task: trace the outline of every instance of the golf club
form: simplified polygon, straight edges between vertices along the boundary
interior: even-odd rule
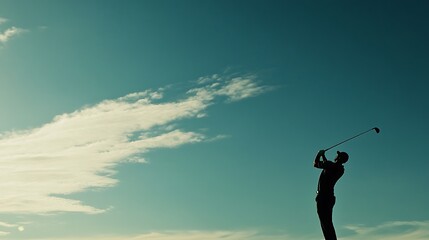
[[[333,148],[346,142],[355,138],[364,134],[373,130],[378,134],[380,131],[380,129],[376,127],[372,128],[368,130],[358,134],[341,142],[338,143],[326,149],[325,148],[325,152]]]

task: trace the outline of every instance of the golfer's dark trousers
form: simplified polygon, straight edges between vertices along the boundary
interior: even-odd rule
[[[319,218],[321,226],[325,239],[326,240],[337,240],[336,233],[333,224],[332,218],[333,208],[335,204],[335,200],[336,200],[334,195],[326,195],[328,196],[321,195],[317,195],[316,199],[317,207],[317,211]]]

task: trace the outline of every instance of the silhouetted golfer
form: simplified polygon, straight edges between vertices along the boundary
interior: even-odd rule
[[[317,211],[320,221],[321,226],[325,239],[326,240],[337,240],[335,230],[333,225],[332,218],[333,208],[335,204],[334,186],[344,173],[344,168],[343,164],[347,162],[349,157],[347,153],[337,151],[337,156],[333,162],[326,159],[325,154],[325,150],[320,150],[317,155],[314,161],[314,167],[318,168],[323,169],[319,177],[317,195],[316,199],[317,207]],[[319,159],[322,157],[322,161]]]

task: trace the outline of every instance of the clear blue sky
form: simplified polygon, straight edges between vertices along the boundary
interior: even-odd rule
[[[429,4],[425,1],[188,1],[43,1],[1,1],[0,6],[0,220],[0,239],[110,240],[131,239],[152,239],[173,240],[194,239],[259,240],[322,239],[314,200],[319,171],[311,166],[317,151],[374,126],[381,128],[381,134],[370,133],[334,149],[348,152],[350,157],[345,174],[336,187],[337,202],[334,212],[334,222],[340,239],[416,240],[429,238],[427,171],[429,165],[426,152],[429,142],[429,78]],[[327,153],[328,158],[335,157],[333,151]]]

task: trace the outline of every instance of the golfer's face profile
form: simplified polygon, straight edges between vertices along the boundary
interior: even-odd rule
[[[341,156],[339,154],[335,157],[334,161],[336,162],[339,162],[341,160]]]

